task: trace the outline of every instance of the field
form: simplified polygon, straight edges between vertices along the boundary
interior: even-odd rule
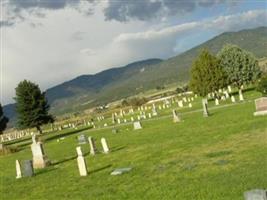
[[[113,134],[110,128],[95,129],[65,130],[57,133],[47,134],[43,136],[45,152],[53,164],[45,169],[36,171],[34,178],[24,178],[16,180],[15,160],[31,159],[30,144],[30,138],[13,142],[8,145],[18,147],[19,152],[0,157],[1,185],[0,191],[1,199],[9,200],[18,199],[32,200],[49,199],[99,199],[112,199],[116,200],[123,199],[146,199],[213,200],[243,200],[243,191],[258,188],[267,188],[267,116],[254,117],[253,113],[255,109],[254,100],[260,94],[250,91],[244,94],[246,102],[233,104],[228,102],[215,107],[213,102],[209,104],[211,116],[207,118],[202,118],[200,100],[191,108],[180,109],[182,122],[173,124],[170,110],[161,113],[160,117],[149,120],[142,121],[143,129],[134,131],[132,124],[123,124],[117,127],[120,132]],[[100,143],[100,138],[105,137],[112,151],[107,155],[99,153],[94,156],[89,155],[89,144],[82,145],[82,149],[85,154],[89,172],[88,177],[79,177],[76,158],[77,136],[81,133],[96,138],[98,150],[102,150]],[[115,168],[132,167],[130,172],[117,176],[109,175]],[[57,141],[59,137],[65,137],[65,139]]]

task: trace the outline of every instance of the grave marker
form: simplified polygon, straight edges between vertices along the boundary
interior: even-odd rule
[[[81,176],[87,176],[87,166],[85,160],[83,156],[83,154],[81,150],[81,147],[76,147],[76,151],[78,156],[77,159],[78,167],[80,175]]]
[[[105,138],[101,138],[101,142],[103,150],[103,151],[105,154],[109,153],[109,149]]]
[[[254,116],[265,115],[267,115],[267,97],[262,97],[260,98],[259,98],[255,100],[256,112],[254,112]]]
[[[133,126],[134,124],[134,130],[142,129],[141,123],[138,121],[136,122],[134,122]]]

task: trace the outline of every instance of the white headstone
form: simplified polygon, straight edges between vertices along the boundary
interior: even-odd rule
[[[188,106],[190,107],[188,108],[192,108],[192,104],[190,102]]]
[[[142,129],[141,123],[138,121],[136,122],[134,122],[133,126],[134,124],[134,130]]]
[[[227,88],[228,88],[228,92],[231,93],[232,92],[230,84]]]
[[[176,123],[181,121],[176,111],[174,110],[172,111],[173,115],[173,122]]]
[[[90,153],[91,155],[95,155],[97,150],[96,147],[94,138],[90,137],[88,137],[88,139],[90,147]]]
[[[219,105],[219,101],[216,97],[215,101],[215,105]]]
[[[231,100],[234,104],[236,102],[235,98],[232,94],[231,99]]]
[[[101,143],[103,148],[103,152],[107,154],[108,152],[109,154],[109,149],[105,138],[101,138]]]
[[[16,178],[18,179],[22,177],[21,166],[19,161],[17,159],[16,162]]]
[[[178,101],[178,105],[181,109],[183,106],[183,101]]]
[[[40,142],[36,142],[36,137],[34,134],[32,137],[33,144],[32,142],[31,149],[33,157],[33,168],[36,169],[41,168],[45,168],[48,164],[49,166],[50,162],[47,158],[44,152],[42,143]]]
[[[78,166],[79,170],[80,176],[87,176],[88,172],[87,171],[87,166],[81,150],[81,147],[76,147],[76,151],[78,156],[77,159]]]

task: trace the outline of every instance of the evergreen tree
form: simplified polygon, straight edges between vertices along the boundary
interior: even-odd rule
[[[232,84],[237,87],[238,87],[240,96],[240,100],[243,100],[242,90],[241,90],[243,85],[246,84],[256,81],[259,77],[261,73],[258,65],[258,61],[257,60],[253,54],[242,49],[235,45],[231,45],[229,44],[224,46],[220,52],[218,53],[218,57],[220,61],[220,66],[224,69],[227,74],[228,79],[227,81],[229,85]]]
[[[202,50],[200,54],[196,60],[193,63],[191,71],[190,87],[194,93],[195,93],[203,97],[206,97],[208,93],[213,92],[215,92],[222,88],[226,86],[226,78],[227,78],[225,73],[219,65],[219,61],[216,57],[211,54],[210,54],[208,50]]]
[[[10,120],[5,116],[4,115],[1,103],[0,104],[0,134],[2,134],[5,129],[6,129],[8,121]]]
[[[14,98],[16,102],[16,110],[18,114],[18,127],[21,128],[31,128],[35,127],[42,134],[41,125],[49,123],[52,123],[54,120],[52,116],[48,114],[49,106],[47,101],[45,97],[45,93],[41,91],[38,85],[26,80],[25,80],[21,82],[20,82],[15,90],[16,90],[16,97]]]

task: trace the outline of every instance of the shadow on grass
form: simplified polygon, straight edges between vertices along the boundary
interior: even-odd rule
[[[68,157],[58,161],[53,162],[53,160],[51,165],[56,165],[64,163],[75,159],[76,158],[77,158],[76,154],[75,156]]]
[[[232,151],[219,151],[217,152],[213,152],[206,154],[206,157],[212,158],[217,157],[228,155],[232,153]]]
[[[107,165],[103,167],[96,169],[95,169],[91,171],[89,171],[89,174],[97,173],[98,172],[109,168],[112,167],[112,164],[108,164],[110,165]]]
[[[111,148],[111,152],[114,152],[119,151],[126,148],[126,146],[121,146],[117,147]]]
[[[56,170],[58,168],[50,167],[52,166],[49,167],[44,169],[40,169],[34,173],[36,174],[34,175],[38,175],[36,176],[43,174],[48,173],[48,172]]]
[[[48,141],[58,139],[62,137],[68,136],[74,134],[87,130],[92,128],[91,127],[87,127],[85,128],[79,129],[64,133],[55,135],[52,136],[44,139],[44,141]]]

